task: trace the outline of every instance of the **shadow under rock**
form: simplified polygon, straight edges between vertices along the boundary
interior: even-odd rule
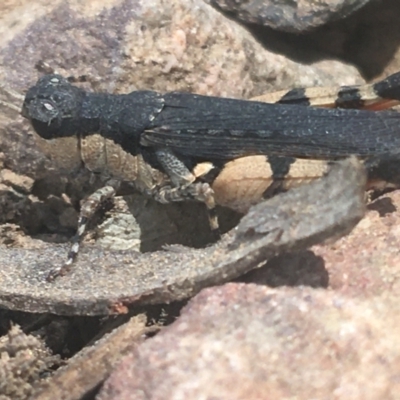
[[[295,61],[306,64],[310,64],[328,58],[336,58],[348,63],[354,64],[361,72],[364,77],[369,80],[380,75],[385,68],[393,59],[400,44],[400,26],[398,22],[398,16],[400,12],[400,2],[396,0],[379,0],[371,2],[348,17],[338,21],[331,22],[312,31],[299,34],[276,31],[268,27],[253,24],[245,25],[250,32],[261,42],[266,49],[283,55]]]
[[[384,197],[382,198],[378,198],[378,199],[371,202],[367,207],[368,210],[373,210],[378,212],[380,217],[383,217],[389,214],[396,212],[397,210],[396,206],[393,203],[392,199],[388,197]]]
[[[273,258],[260,268],[253,270],[240,278],[239,281],[247,283],[254,283],[262,285],[267,285],[271,287],[288,286],[309,286],[315,288],[327,288],[329,283],[329,276],[323,258],[316,255],[310,250],[283,254]]]

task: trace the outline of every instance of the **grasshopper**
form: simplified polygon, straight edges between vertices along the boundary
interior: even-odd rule
[[[354,154],[363,160],[368,171],[370,189],[395,188],[400,182],[397,165],[400,146],[400,113],[385,109],[398,104],[400,97],[400,72],[374,84],[350,87],[297,89],[269,94],[249,100],[242,100],[198,95],[178,92],[160,93],[152,91],[136,91],[121,95],[86,92],[58,74],[44,75],[26,94],[21,114],[30,120],[34,130],[41,138],[50,141],[72,138],[76,139],[76,153],[66,156],[104,178],[104,187],[91,194],[83,204],[80,213],[77,232],[65,265],[51,272],[49,280],[66,273],[74,262],[88,222],[103,202],[113,198],[122,182],[127,182],[135,189],[163,203],[190,200],[202,201],[208,208],[211,230],[218,231],[218,220],[215,208],[216,204],[226,206],[244,214],[252,205],[277,193],[323,176],[332,162]]]

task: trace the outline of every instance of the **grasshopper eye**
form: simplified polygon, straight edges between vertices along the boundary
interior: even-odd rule
[[[57,107],[54,103],[53,101],[43,100],[39,102],[38,102],[37,106],[38,110],[38,113],[42,115],[46,121],[46,122],[50,122],[58,113]]]
[[[43,107],[47,110],[49,111],[53,111],[54,110],[54,106],[50,103],[45,102],[44,104],[43,102]]]

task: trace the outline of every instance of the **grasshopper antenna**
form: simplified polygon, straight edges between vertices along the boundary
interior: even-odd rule
[[[88,75],[84,75],[74,76],[72,75],[65,78],[71,83],[83,83],[87,82],[92,84],[94,87],[98,81],[92,76]],[[43,60],[39,60],[35,65],[36,70],[40,72],[41,73],[48,75],[49,74],[54,74],[63,75],[56,70]]]

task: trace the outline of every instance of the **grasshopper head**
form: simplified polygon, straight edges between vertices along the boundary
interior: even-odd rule
[[[22,109],[22,115],[29,119],[36,132],[44,139],[50,139],[60,137],[72,136],[78,134],[79,130],[81,104],[85,95],[83,90],[71,85],[66,79],[59,75],[53,74],[46,75],[39,79],[35,86],[31,87],[28,91],[25,98]]]
[[[29,89],[25,97],[21,114],[30,121],[37,134],[36,141],[43,153],[53,161],[54,165],[58,170],[70,172],[81,167],[82,164],[79,149],[79,137],[81,105],[84,97],[84,91],[71,85],[66,79],[59,75],[52,74],[43,76],[34,86]]]

